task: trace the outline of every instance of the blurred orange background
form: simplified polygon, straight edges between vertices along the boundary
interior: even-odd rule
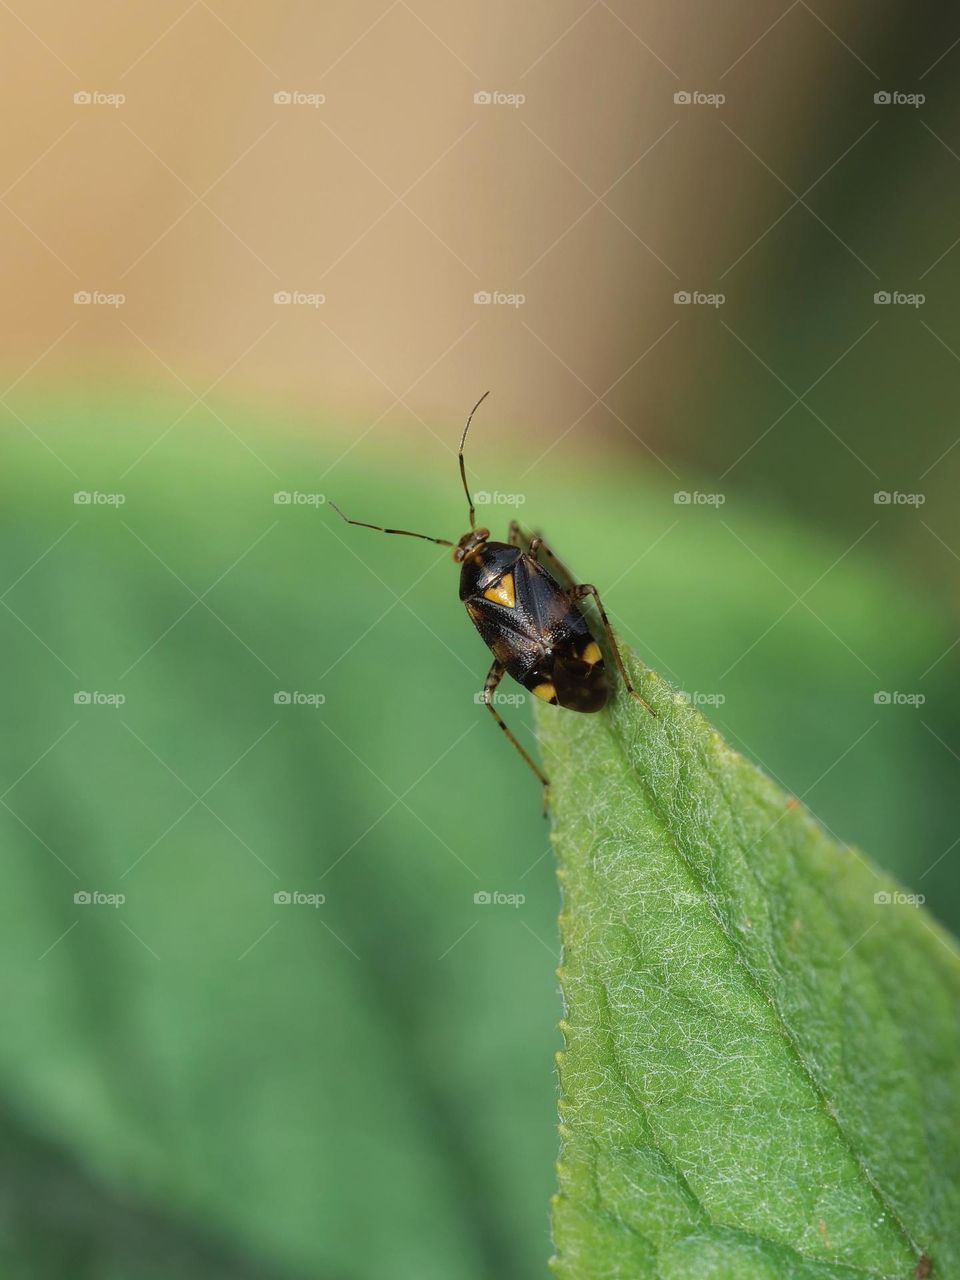
[[[678,113],[672,95],[699,85],[729,98],[723,119],[769,154],[815,70],[811,61],[832,39],[816,22],[795,13],[750,50],[780,11],[773,5],[676,6],[554,3],[484,6],[391,3],[232,5],[181,2],[144,5],[35,4],[21,17],[0,8],[5,50],[3,168],[4,349],[10,373],[105,370],[191,388],[312,402],[352,417],[384,415],[397,430],[412,419],[458,422],[481,389],[495,388],[498,417],[553,436],[571,428],[630,446],[634,431],[658,451],[680,430],[702,339],[677,329],[676,290],[715,287],[717,278],[780,211],[784,194],[708,108]],[[123,306],[74,307],[78,290],[125,295]],[[754,112],[756,93],[777,80],[778,111]],[[324,296],[323,305],[274,305],[282,291]],[[474,303],[481,292],[523,296],[521,305]],[[482,93],[510,95],[523,102],[474,102]]]

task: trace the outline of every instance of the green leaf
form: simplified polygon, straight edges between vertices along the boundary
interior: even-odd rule
[[[802,1280],[896,1277],[960,1276],[960,965],[954,943],[920,906],[874,898],[903,892],[856,851],[830,841],[808,813],[735,751],[667,684],[628,658],[654,714],[621,694],[609,712],[592,718],[538,707],[539,730],[551,779],[563,901],[561,919],[565,1050],[559,1056],[562,1146],[553,1219],[557,1273],[568,1280],[598,1280],[622,1276],[677,1280]]]

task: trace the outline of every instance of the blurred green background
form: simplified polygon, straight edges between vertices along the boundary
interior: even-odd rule
[[[15,1162],[36,1172],[5,1191],[10,1275],[168,1275],[174,1261],[199,1275],[530,1275],[548,1252],[547,1215],[555,1140],[551,1053],[557,1045],[557,890],[538,788],[473,702],[488,661],[455,596],[457,571],[445,549],[345,528],[325,505],[275,503],[275,492],[314,495],[328,451],[266,432],[250,412],[216,406],[280,476],[241,450],[223,472],[221,423],[198,413],[155,450],[152,466],[126,478],[123,506],[75,504],[73,483],[29,439],[12,445],[3,481],[7,749],[4,770],[4,1081]],[[670,492],[598,461],[590,476],[539,468],[526,499],[583,576],[602,581],[620,632],[691,694],[726,698],[703,709],[735,745],[762,762],[843,838],[863,845],[955,922],[960,904],[951,858],[933,864],[954,838],[949,742],[957,710],[946,662],[918,681],[951,636],[935,605],[861,546],[837,563],[838,544],[773,514],[737,504],[679,511]],[[74,391],[31,403],[30,420],[51,446],[108,494],[131,452],[170,420],[168,405]],[[359,515],[410,516],[425,530],[455,534],[464,518],[453,467],[385,448],[378,460],[343,467],[336,496]],[[523,444],[495,459],[478,432],[475,472],[480,489],[523,460]],[[925,707],[875,705],[876,688],[928,691]],[[36,1221],[36,1200],[54,1183],[56,1240]],[[522,907],[474,903],[481,891],[525,895]],[[123,905],[75,904],[75,893],[125,894]],[[324,894],[322,906],[275,903],[275,893]],[[813,589],[799,608],[779,579]],[[530,732],[528,706],[503,711]]]
[[[960,146],[951,15],[905,16],[892,5],[698,7],[538,5],[523,11],[339,5],[256,15],[163,4],[88,17],[58,4],[0,17],[17,55],[5,92],[15,128],[5,139],[4,466],[0,475],[4,739],[0,824],[3,832],[0,1260],[14,1278],[140,1280],[159,1276],[474,1280],[543,1274],[556,1147],[557,886],[537,785],[475,704],[490,658],[464,615],[448,551],[343,526],[326,499],[358,517],[456,539],[466,525],[454,454],[465,411],[489,385],[467,459],[482,518],[498,535],[515,513],[601,592],[623,640],[691,697],[735,747],[767,769],[833,833],[894,871],[952,928],[960,926],[957,423]],[[273,105],[276,90],[327,90],[326,114]],[[474,106],[474,91],[525,92],[523,109]],[[127,94],[121,110],[72,101],[96,87]],[[323,289],[323,305],[274,304],[274,291]],[[523,306],[473,303],[485,288],[524,293]],[[674,102],[686,90],[726,95],[720,109]],[[530,707],[502,710],[532,747]],[[71,299],[98,288],[126,293],[120,306]],[[725,295],[721,306],[673,301],[694,290]],[[925,94],[919,107],[873,99],[886,92]],[[519,907],[474,897],[521,894]],[[923,303],[873,300],[899,290]]]

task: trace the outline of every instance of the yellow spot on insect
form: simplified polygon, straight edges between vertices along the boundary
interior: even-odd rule
[[[506,574],[499,581],[484,592],[484,598],[508,608],[515,609],[515,591],[514,578],[512,574]]]
[[[602,660],[602,653],[600,648],[596,641],[591,640],[584,649],[581,655],[581,660],[592,666],[595,665]]]
[[[532,689],[532,693],[539,698],[549,702],[556,700],[556,690],[553,682],[545,682],[536,686]]]

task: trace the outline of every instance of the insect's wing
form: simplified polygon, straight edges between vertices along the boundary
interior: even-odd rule
[[[602,654],[583,615],[560,584],[545,567],[525,555],[517,567],[518,596],[533,624],[534,633],[548,642],[550,650],[519,680],[540,698],[569,709],[584,712],[598,711],[606,704],[608,692]]]
[[[522,601],[522,607],[537,634],[558,641],[570,633],[572,628],[585,637],[589,634],[579,611],[571,603],[566,589],[542,563],[526,554],[518,562],[516,574],[518,601]]]

